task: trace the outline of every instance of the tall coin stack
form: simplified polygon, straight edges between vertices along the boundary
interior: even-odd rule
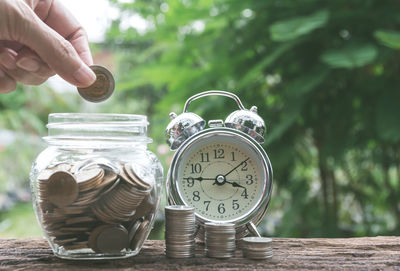
[[[195,221],[194,208],[192,207],[180,205],[174,205],[170,206],[165,206],[165,233],[166,253],[167,257],[174,258],[187,258],[194,257],[195,253]]]
[[[206,256],[214,258],[229,258],[234,256],[236,246],[235,241],[235,235],[236,233],[235,228],[235,224],[231,223],[205,223],[205,236]]]
[[[272,240],[271,238],[259,237],[246,237],[242,239],[242,245],[243,257],[253,259],[267,259],[272,257],[273,256],[272,245]]]

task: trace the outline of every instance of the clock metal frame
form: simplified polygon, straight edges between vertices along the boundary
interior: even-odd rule
[[[268,155],[259,143],[249,135],[239,130],[226,127],[218,127],[203,130],[188,138],[177,150],[173,157],[168,174],[166,185],[168,203],[172,205],[183,205],[185,204],[179,193],[177,185],[178,181],[178,165],[183,162],[183,158],[184,154],[189,148],[207,138],[212,137],[217,135],[230,136],[235,139],[244,143],[255,152],[261,161],[264,173],[265,179],[261,180],[263,183],[263,192],[256,204],[247,214],[244,214],[240,217],[229,222],[235,223],[236,227],[237,236],[241,237],[246,235],[249,231],[255,235],[260,236],[256,227],[261,221],[266,213],[270,201],[273,183],[273,170]],[[202,239],[204,228],[203,226],[205,222],[217,222],[215,223],[227,222],[213,219],[205,219],[196,214],[196,222],[198,226],[198,232],[197,236]]]

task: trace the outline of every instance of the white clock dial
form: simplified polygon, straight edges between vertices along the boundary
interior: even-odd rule
[[[207,220],[228,221],[235,221],[249,214],[257,205],[261,200],[265,187],[265,172],[262,167],[261,158],[255,151],[250,149],[246,144],[240,141],[235,141],[230,138],[216,136],[197,143],[188,148],[185,153],[178,168],[178,177],[177,188],[181,198],[185,204],[195,207],[196,214],[202,218]]]

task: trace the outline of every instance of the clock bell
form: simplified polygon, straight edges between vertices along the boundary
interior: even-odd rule
[[[223,126],[241,131],[253,137],[257,142],[262,143],[264,142],[265,128],[264,120],[258,115],[256,106],[252,106],[250,110],[245,109],[239,98],[234,94],[229,92],[217,90],[212,90],[208,91],[202,92],[191,97],[186,101],[183,112],[180,116],[173,112],[170,113],[171,120],[166,129],[166,140],[171,150],[175,150],[187,139],[204,129],[206,125],[206,121],[196,114],[188,111],[188,107],[191,102],[205,96],[216,95],[229,97],[235,100],[239,108],[239,109],[229,114],[222,126]],[[222,121],[216,121],[210,120],[208,124],[216,122],[219,123]]]

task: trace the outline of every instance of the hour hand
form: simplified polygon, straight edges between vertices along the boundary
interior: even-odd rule
[[[234,187],[239,187],[245,189],[247,189],[245,187],[241,185],[236,182],[232,182],[226,181],[226,183],[228,183],[232,185]]]

